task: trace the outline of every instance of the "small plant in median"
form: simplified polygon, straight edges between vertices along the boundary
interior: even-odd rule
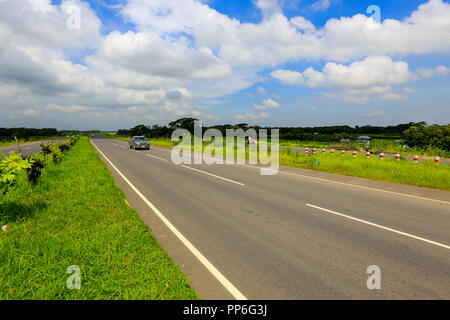
[[[28,170],[32,165],[27,161],[23,160],[20,154],[16,154],[13,152],[11,152],[10,155],[0,162],[0,193],[5,194],[9,188],[13,186],[16,182],[18,174],[23,170]],[[0,158],[4,155],[0,153]]]
[[[61,144],[59,146],[60,151],[63,152],[64,152],[70,149],[70,145],[69,145],[65,143]]]
[[[16,154],[12,151],[9,156],[1,160],[2,155],[0,152],[0,194],[6,194],[9,188],[16,184],[17,177],[22,170],[25,170],[28,179],[32,184],[36,184],[37,180],[41,175],[42,169],[48,164],[46,160],[47,156],[51,154],[54,163],[60,163],[63,157],[62,152],[69,149],[79,140],[79,137],[72,136],[67,143],[59,145],[60,152],[58,152],[57,148],[49,144],[41,144],[41,152],[43,156],[43,160],[40,159],[38,155],[32,156],[25,156],[21,154]],[[18,147],[20,151],[20,146],[18,143]]]
[[[27,174],[28,179],[31,183],[36,184],[37,180],[41,175],[41,171],[45,166],[44,162],[41,160],[37,158],[31,157],[27,157],[26,159],[30,165],[29,167],[25,169]]]
[[[63,157],[63,156],[62,152],[58,152],[58,150],[57,149],[52,147],[52,159],[55,164],[57,164],[61,162]]]

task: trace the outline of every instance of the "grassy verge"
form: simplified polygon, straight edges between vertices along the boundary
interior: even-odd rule
[[[355,159],[349,151],[343,156],[337,152],[333,157],[330,153],[323,155],[319,153],[314,156],[306,156],[302,153],[296,152],[292,152],[288,149],[280,152],[280,164],[282,165],[322,171],[332,173],[392,182],[419,186],[446,190],[450,190],[450,165],[436,164],[432,161],[423,161],[417,164],[411,161],[388,159],[381,160],[373,154],[370,159],[366,159],[364,154],[358,154]]]
[[[415,147],[414,148],[410,148],[401,143],[395,143],[395,140],[387,139],[377,139],[375,138],[370,145],[369,151],[374,152],[401,153],[400,154],[413,156],[418,154],[422,158],[432,158],[436,156],[446,158],[450,158],[450,152],[436,148],[430,147],[424,149]],[[355,147],[362,150],[365,150],[365,142],[355,142],[342,144],[338,142],[305,141],[297,140],[280,140],[280,146],[286,147],[317,148],[328,148],[340,146],[347,147]]]
[[[10,228],[7,232],[0,231],[0,299],[196,299],[197,295],[189,285],[186,278],[160,246],[135,211],[126,204],[124,194],[115,184],[110,173],[86,137],[82,138],[66,154],[62,163],[57,165],[51,164],[43,173],[37,185],[31,187],[24,174],[20,177],[18,186],[0,198],[0,225],[8,224]],[[70,275],[65,272],[70,265],[77,265],[81,270],[81,288],[72,290],[67,289],[66,281]]]
[[[33,142],[42,141],[47,141],[63,139],[64,137],[55,136],[53,137],[39,137],[27,139],[19,139],[19,143],[21,144]],[[16,141],[14,140],[6,140],[8,141],[3,140],[1,141],[0,142],[0,147],[10,146],[12,145],[16,145]]]

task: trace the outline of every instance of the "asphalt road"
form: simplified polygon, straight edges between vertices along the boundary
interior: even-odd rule
[[[128,148],[127,142],[107,139],[96,136],[91,140],[101,153],[128,200],[152,230],[154,235],[185,274],[203,299],[225,299],[243,297],[250,299],[450,299],[450,192],[427,189],[332,175],[293,168],[280,168],[280,172],[273,176],[261,176],[258,168],[246,165],[176,165],[171,162],[170,150],[153,147],[148,151],[135,151]],[[369,290],[367,267],[377,265],[381,272],[381,289]],[[193,249],[183,240],[188,240]]]
[[[41,151],[40,147],[41,141],[36,141],[38,142],[25,143],[20,145],[21,147],[22,153],[26,155],[31,155],[37,153]],[[0,153],[2,153],[7,156],[8,156],[10,152],[14,151],[15,153],[19,153],[19,151],[16,145],[5,147],[0,147]],[[58,139],[56,140],[43,140],[44,144],[50,143],[59,143],[65,140],[66,139]]]

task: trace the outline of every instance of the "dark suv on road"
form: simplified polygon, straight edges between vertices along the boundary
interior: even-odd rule
[[[137,149],[144,149],[149,150],[150,148],[150,143],[146,140],[144,136],[134,136],[130,139],[129,143],[129,147],[136,150]]]

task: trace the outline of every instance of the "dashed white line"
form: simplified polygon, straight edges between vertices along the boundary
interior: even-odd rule
[[[168,162],[167,161],[169,160],[160,157],[149,154],[144,154],[147,156],[155,158],[160,160]]]
[[[202,254],[199,251],[173,224],[155,207],[116,167],[99,149],[95,144],[91,141],[95,148],[112,167],[125,181],[136,193],[153,211],[163,222],[175,235],[188,249],[210,272],[230,293],[235,299],[240,300],[248,300],[222,273]]]
[[[419,196],[398,192],[392,191],[376,188],[369,187],[348,183],[332,180],[300,174],[288,172],[282,170],[278,170],[279,173],[289,175],[317,180],[320,181],[327,182],[344,185],[357,188],[373,191],[387,193],[395,195],[413,198],[421,200],[430,201],[446,204],[450,204],[450,202],[448,201],[430,198]],[[261,168],[255,165],[245,164],[237,164],[242,166],[251,167],[258,170]],[[160,148],[155,148],[155,149],[163,151],[171,152],[172,151]]]
[[[181,165],[182,167],[199,172],[203,173],[217,178],[220,179],[233,183],[243,186],[245,186],[245,184],[229,179],[219,176],[215,175],[205,171],[197,169],[183,165]]]
[[[338,184],[344,185],[357,188],[378,192],[381,192],[401,196],[417,199],[421,200],[430,201],[446,204],[450,204],[450,202],[448,201],[430,198],[419,196],[398,192],[381,189],[368,187],[354,184],[348,183],[332,180],[316,177],[294,173],[289,172],[281,170],[278,170],[279,173],[289,175],[317,180],[320,181]],[[255,169],[261,169],[257,166],[248,164],[237,164],[242,166],[251,167]],[[162,151],[171,152],[171,149],[159,148],[154,147],[154,149]]]
[[[341,213],[323,208],[310,204],[306,204],[307,206],[320,210],[339,216],[359,222],[392,232],[408,237],[428,243],[445,248],[446,249],[450,249],[450,246],[437,242],[430,240],[417,236],[404,232],[391,228],[380,225],[361,219],[346,215]]]

